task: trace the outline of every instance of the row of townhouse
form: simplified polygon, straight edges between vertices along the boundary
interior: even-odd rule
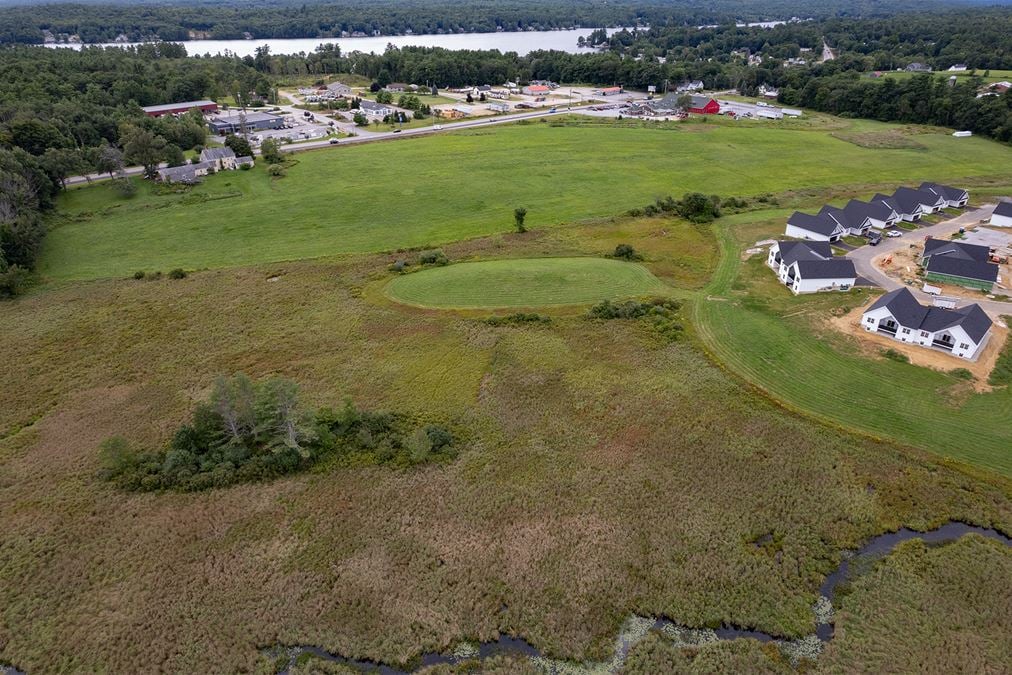
[[[844,257],[834,256],[829,242],[821,241],[785,241],[776,241],[771,245],[767,259],[767,265],[776,273],[779,280],[795,294],[811,293],[830,290],[845,291],[856,285],[857,277],[854,262]]]
[[[916,222],[924,215],[938,212],[945,208],[961,208],[967,204],[970,194],[965,190],[926,181],[918,188],[900,187],[892,195],[876,194],[868,201],[852,200],[843,207],[824,206],[816,215],[796,212],[788,219],[785,234],[797,238],[818,241],[835,242],[848,235],[865,236],[873,229],[880,230],[893,227],[901,221]]]

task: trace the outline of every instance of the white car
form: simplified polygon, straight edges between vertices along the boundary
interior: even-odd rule
[[[901,232],[897,230],[889,230],[886,234],[887,237],[893,238],[902,236]]]

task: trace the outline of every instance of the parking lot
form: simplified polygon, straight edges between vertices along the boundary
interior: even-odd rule
[[[331,127],[331,120],[318,113],[313,113],[311,117],[306,117],[300,112],[296,114],[286,111],[274,112],[285,119],[285,127],[278,129],[269,129],[250,131],[249,140],[255,147],[260,145],[266,138],[273,138],[283,142],[295,142],[321,139],[327,137],[331,132],[336,131],[336,125]],[[211,140],[220,143],[224,141],[224,137],[212,137]]]

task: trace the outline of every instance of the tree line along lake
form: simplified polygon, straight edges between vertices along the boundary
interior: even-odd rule
[[[266,45],[272,54],[292,54],[315,51],[318,46],[330,43],[338,45],[343,52],[381,53],[390,45],[397,47],[417,46],[424,47],[440,47],[451,50],[498,50],[502,52],[515,52],[522,56],[537,50],[556,50],[571,53],[593,53],[594,48],[578,47],[579,37],[589,37],[594,28],[566,30],[481,33],[433,34],[363,37],[238,40],[196,40],[183,42],[189,55],[220,54],[231,53],[241,57],[254,55],[257,48]],[[79,49],[86,45],[79,43],[50,43],[45,46]],[[95,46],[111,46],[122,47],[134,45],[139,43],[109,43]],[[609,35],[621,28],[608,29]]]

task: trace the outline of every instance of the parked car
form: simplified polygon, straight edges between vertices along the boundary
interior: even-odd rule
[[[338,144],[340,140],[336,139],[330,139],[329,142],[329,144],[334,145]]]
[[[397,128],[393,130],[393,133],[399,133],[403,130],[399,128]]]
[[[893,238],[902,236],[902,233],[898,230],[889,230],[886,234],[887,237]]]
[[[881,238],[880,236],[870,237],[869,235],[868,240],[869,245],[873,246],[877,246],[881,242]]]

